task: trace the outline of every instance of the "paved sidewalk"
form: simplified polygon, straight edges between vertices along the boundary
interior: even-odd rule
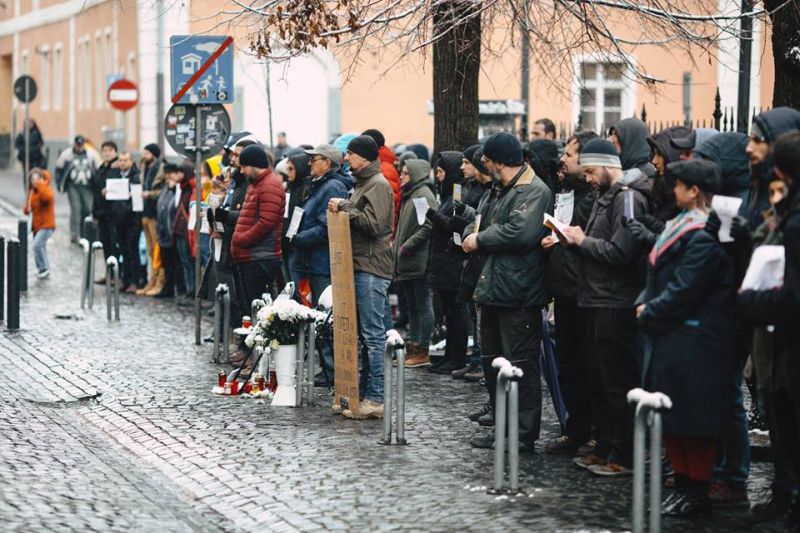
[[[381,421],[356,422],[329,414],[330,396],[318,388],[318,408],[275,408],[251,399],[215,397],[209,393],[220,367],[210,362],[210,345],[194,347],[191,310],[176,307],[173,303],[122,295],[121,323],[106,322],[104,288],[98,286],[94,310],[79,310],[80,249],[67,243],[65,196],[58,195],[58,228],[50,246],[52,279],[41,281],[32,276],[22,307],[22,331],[0,334],[0,521],[12,529],[125,530],[367,531],[382,530],[480,531],[629,530],[630,480],[600,480],[574,467],[568,459],[536,454],[523,456],[520,475],[527,494],[517,498],[495,497],[484,492],[492,477],[492,451],[472,449],[467,442],[477,427],[464,417],[485,399],[480,387],[418,370],[408,371],[407,432],[409,446],[380,446]],[[744,531],[752,528],[742,510],[717,512],[714,520],[695,524],[665,522],[665,531]],[[770,478],[769,465],[756,462],[751,480],[752,495],[765,488]],[[550,403],[546,403],[542,443],[556,436],[558,429]],[[16,232],[16,219],[0,211],[0,231]],[[204,320],[204,335],[211,331],[211,324]],[[0,174],[0,191],[8,180]]]

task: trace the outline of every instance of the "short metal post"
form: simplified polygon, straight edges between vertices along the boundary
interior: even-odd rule
[[[304,373],[304,359],[306,347],[306,328],[308,327],[308,323],[304,322],[298,327],[298,337],[296,355],[296,362],[294,382],[295,382],[295,405],[299,408],[302,404],[303,396],[303,382],[302,378]]]
[[[254,299],[251,303],[251,320],[254,324],[256,321],[257,314],[261,307],[265,305],[264,301],[261,299]]]
[[[633,529],[634,533],[640,533],[644,531],[644,513],[645,469],[645,431],[644,410],[642,405],[637,405],[635,413],[634,440],[633,497],[632,506],[633,506],[632,515]]]
[[[495,452],[495,460],[494,487],[495,491],[502,491],[504,487],[504,471],[506,420],[506,387],[507,381],[502,376],[498,376],[496,389],[495,412],[495,438],[494,442]]]
[[[4,296],[5,298],[5,270],[4,272],[5,265],[5,238],[2,236],[0,236],[0,320],[5,320]]]
[[[392,357],[393,349],[387,345],[384,356],[384,405],[383,428],[383,435],[382,444],[388,445],[391,444],[392,422],[392,379],[393,375],[392,370]]]
[[[214,325],[212,361],[215,363],[219,363],[220,343],[222,332],[222,327],[221,322],[222,316],[222,307],[221,296],[223,289],[223,284],[218,284],[215,290],[214,303]]]
[[[650,484],[650,532],[660,532],[661,514],[661,474],[662,470],[661,453],[661,436],[662,438],[661,416],[660,412],[654,410],[650,412],[651,421]]]
[[[518,381],[513,379],[509,382],[510,388],[508,398],[508,420],[509,458],[509,488],[512,493],[516,492],[519,488],[519,417],[518,388]]]
[[[307,350],[308,358],[306,366],[306,402],[308,406],[315,406],[315,395],[314,382],[317,364],[316,361],[316,322],[311,322],[308,326],[308,331]]]
[[[106,295],[107,317],[109,323],[112,319],[112,292],[116,286],[116,281],[114,263],[117,260],[113,257],[109,257],[106,263]]]
[[[91,253],[89,259],[89,274],[87,284],[89,294],[88,299],[88,308],[92,310],[94,299],[94,279],[95,273],[96,251],[102,251],[103,247],[101,242],[96,241],[91,244]]]
[[[396,346],[394,351],[396,356],[397,364],[397,407],[396,442],[403,445],[407,444],[405,437],[405,353],[404,346]],[[389,415],[391,418],[391,411]],[[391,360],[390,365],[391,368]]]
[[[19,274],[20,284],[20,292],[27,292],[28,287],[27,278],[27,263],[28,241],[28,224],[27,220],[18,220],[18,236],[20,247],[20,270]]]
[[[230,293],[227,284],[223,284],[224,289],[222,297],[223,299],[223,333],[222,337],[223,341],[223,350],[224,362],[228,362],[230,359],[229,349],[230,341]]]
[[[88,286],[92,281],[89,277],[89,264],[91,260],[91,247],[88,240],[82,237],[79,241],[83,251],[83,257],[81,274],[82,278],[80,293],[80,305],[81,309],[84,309],[87,295]]]
[[[7,268],[7,283],[8,287],[7,310],[7,329],[11,331],[18,331],[20,324],[20,243],[16,240],[12,239],[8,241]]]

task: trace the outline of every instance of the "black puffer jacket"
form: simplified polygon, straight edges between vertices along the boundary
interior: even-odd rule
[[[620,157],[623,170],[628,170],[633,168],[637,168],[643,172],[646,176],[651,177],[655,176],[655,168],[651,163],[652,154],[650,146],[647,140],[649,133],[647,125],[637,118],[628,118],[622,120],[610,130],[616,134],[621,146],[621,150]]]
[[[679,210],[676,206],[673,188],[675,183],[670,177],[657,172],[655,176],[652,190],[653,216],[663,222],[670,220],[678,214]],[[680,151],[672,146],[670,139],[687,137],[691,132],[690,128],[683,126],[677,126],[664,129],[652,136],[647,138],[648,143],[654,152],[658,152],[663,157],[665,165],[679,160]]]
[[[437,211],[429,209],[428,216],[432,221],[433,225],[430,239],[430,248],[426,278],[426,282],[430,287],[452,290],[458,289],[455,281],[460,279],[462,271],[462,266],[465,256],[460,246],[456,245],[453,238],[454,227],[453,223],[454,207],[452,195],[454,184],[463,184],[464,180],[460,167],[463,156],[461,152],[453,151],[444,151],[434,156],[434,168],[441,167],[445,172],[444,180],[436,183],[440,205]]]
[[[229,268],[233,268],[233,263],[230,251],[230,247],[232,238],[246,194],[249,185],[246,177],[237,170],[236,170],[232,176],[230,185],[233,189],[230,196],[226,198],[224,206],[214,210],[214,220],[221,222],[224,228],[220,259],[219,263],[224,267]]]
[[[546,139],[538,139],[529,143],[525,150],[525,156],[537,176],[544,181],[553,193],[555,193],[557,180],[556,174],[560,159],[558,147],[553,141]]]

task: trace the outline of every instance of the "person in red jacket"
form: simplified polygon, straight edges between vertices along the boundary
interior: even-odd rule
[[[49,275],[49,265],[46,248],[47,242],[55,229],[55,218],[54,193],[50,183],[50,174],[45,170],[35,168],[30,171],[29,189],[26,203],[23,210],[24,214],[32,214],[33,248],[38,279],[46,279]]]
[[[400,177],[397,169],[395,165],[396,156],[390,148],[385,145],[385,137],[378,129],[368,129],[361,134],[366,135],[374,139],[379,148],[378,157],[381,164],[381,172],[389,183],[393,191],[394,199],[394,210],[393,235],[396,230],[401,200],[401,192]]]
[[[254,144],[246,147],[239,156],[240,171],[246,176],[250,184],[247,191],[231,241],[231,256],[234,262],[236,290],[242,309],[249,309],[253,299],[258,298],[269,286],[275,293],[273,285],[276,277],[280,272],[282,256],[281,241],[285,203],[285,196],[281,178],[272,171],[269,157],[263,147]]]

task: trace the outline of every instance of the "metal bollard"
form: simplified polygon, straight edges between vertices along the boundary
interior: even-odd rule
[[[81,309],[84,309],[89,286],[92,282],[89,276],[89,264],[91,260],[91,247],[89,241],[82,237],[79,242],[83,250],[82,273],[82,279],[80,291],[80,305]]]
[[[264,300],[259,298],[252,300],[251,305],[251,313],[250,311],[251,322],[254,323],[256,322],[257,313],[265,304]]]
[[[316,361],[316,323],[312,322],[307,325],[308,329],[307,342],[307,352],[306,375],[305,381],[306,405],[311,406],[315,406],[315,393],[314,382],[317,364]]]
[[[5,270],[4,272],[5,264],[5,238],[2,236],[0,236],[0,320],[5,320],[4,296],[5,298]]]
[[[90,253],[88,258],[89,268],[87,281],[88,295],[88,308],[92,310],[94,299],[94,286],[95,264],[96,251],[103,251],[102,242],[96,241],[92,243]]]
[[[394,375],[392,361],[392,355],[396,356],[397,363],[396,412],[396,430],[395,443],[403,445],[407,444],[405,437],[405,358],[404,341],[396,330],[388,330],[387,335],[387,340],[384,358],[384,419],[382,444],[389,446],[392,442],[392,414],[395,397],[393,390]]]
[[[651,441],[650,456],[650,507],[649,528],[651,532],[660,532],[661,508],[661,430],[661,410],[671,409],[672,403],[670,398],[661,392],[649,393],[640,388],[630,390],[627,395],[628,403],[636,404],[634,419],[634,459],[632,520],[634,533],[640,533],[644,531],[645,456],[646,426],[650,426],[650,437]]]
[[[509,471],[508,492],[515,493],[519,488],[519,442],[518,381],[523,375],[523,371],[519,368],[514,366],[506,359],[502,357],[493,359],[492,366],[498,369],[495,408],[495,439],[494,443],[495,455],[494,486],[488,492],[493,493],[501,493],[506,491],[505,474],[505,450],[506,428],[508,425],[509,453]]]
[[[306,344],[308,336],[306,335],[307,323],[302,323],[298,328],[298,335],[296,355],[295,376],[295,406],[300,407],[304,396],[303,392],[304,384],[304,359],[307,347]]]
[[[214,314],[215,319],[214,334],[214,341],[212,359],[214,363],[221,363],[220,352],[220,343],[225,345],[225,352],[226,356],[228,350],[227,337],[230,326],[229,306],[224,306],[224,295],[228,295],[228,285],[220,282],[215,289]]]
[[[107,317],[108,321],[112,321],[112,300],[113,298],[114,318],[115,322],[120,320],[119,311],[119,289],[117,281],[118,281],[118,262],[116,257],[112,256],[107,259],[106,267],[106,289]]]
[[[14,239],[10,239],[7,246],[7,283],[8,287],[7,308],[7,329],[11,331],[19,331],[20,321],[20,243]]]
[[[28,270],[27,266],[28,238],[28,224],[27,220],[18,220],[18,238],[20,246],[20,291],[24,293],[27,292],[28,286],[27,280],[28,278],[27,274]]]

